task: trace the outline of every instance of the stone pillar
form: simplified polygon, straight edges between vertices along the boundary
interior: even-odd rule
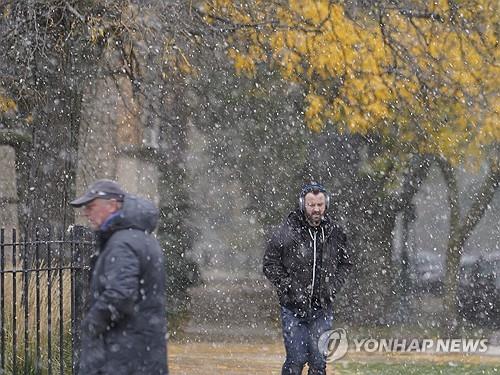
[[[116,180],[130,193],[140,195],[152,200],[157,204],[159,200],[158,187],[158,168],[151,156],[155,151],[151,149],[149,129],[145,127],[139,114],[140,109],[133,96],[132,85],[128,78],[118,78],[114,79],[107,77],[91,83],[84,94],[81,125],[80,131],[78,164],[76,182],[76,189],[77,195],[82,194],[95,179],[106,178]],[[77,224],[85,224],[86,220],[77,214],[76,220]]]
[[[153,201],[158,207],[159,201],[158,183],[159,177],[159,173],[158,168],[153,161],[145,155],[147,149],[139,149],[135,152],[131,152],[125,148],[121,153],[117,159],[116,175],[116,179],[123,187],[127,191],[131,193],[140,195]]]
[[[19,227],[18,218],[18,201],[16,177],[16,157],[15,150],[12,146],[6,145],[0,145],[0,224],[0,228],[5,228],[5,242],[10,242],[13,228],[17,229]]]
[[[0,181],[0,227],[7,228],[18,228],[17,202],[18,204],[15,160],[16,158],[14,147],[7,145],[0,145],[0,172],[1,176]]]

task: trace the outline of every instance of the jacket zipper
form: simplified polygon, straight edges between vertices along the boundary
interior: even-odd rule
[[[312,299],[314,291],[315,280],[316,266],[316,258],[317,254],[316,241],[316,236],[317,232],[315,231],[313,236],[311,229],[309,229],[309,233],[313,242],[313,258],[312,277],[311,290],[309,298],[309,309],[311,309],[312,305]]]
[[[312,307],[312,299],[314,291],[315,281],[316,270],[317,254],[317,232],[315,231],[313,236],[311,229],[309,229],[309,233],[311,238],[313,242],[313,258],[312,277],[311,290],[309,298],[309,309],[313,308]],[[325,242],[325,236],[324,229],[325,228],[321,227],[322,231],[323,243]]]

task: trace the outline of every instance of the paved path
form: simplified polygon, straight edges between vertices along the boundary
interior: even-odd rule
[[[239,375],[243,374],[250,375],[279,375],[284,354],[281,342],[254,344],[232,343],[170,343],[169,348],[169,367],[172,375]],[[487,364],[498,365],[500,371],[500,357],[491,355],[437,354],[419,354],[413,353],[409,354],[393,353],[385,354],[349,353],[335,366],[340,366],[351,361],[356,362],[427,363],[434,363],[438,364],[449,363]],[[331,365],[327,374],[330,375],[334,374],[334,369]]]

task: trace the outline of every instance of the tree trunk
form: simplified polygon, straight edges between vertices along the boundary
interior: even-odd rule
[[[448,242],[446,250],[445,276],[444,285],[445,290],[444,301],[445,314],[443,316],[445,328],[453,330],[457,326],[458,322],[456,298],[458,284],[460,261],[464,245],[459,243],[460,221],[460,204],[458,194],[458,185],[456,177],[456,170],[447,162],[442,159],[439,163],[448,189],[448,201],[450,212],[450,224]]]
[[[374,203],[361,214],[361,224],[364,228],[359,230],[357,235],[353,242],[357,253],[355,267],[352,277],[355,293],[351,302],[354,308],[353,315],[356,321],[371,324],[386,324],[392,320],[392,308],[394,304],[394,292],[393,294],[395,269],[392,263],[392,254],[393,232],[396,216],[395,212],[389,208],[381,204]]]
[[[41,226],[64,226],[73,221],[73,212],[68,205],[68,201],[73,197],[73,184],[76,168],[77,145],[81,95],[66,87],[55,83],[47,87],[46,97],[42,109],[36,116],[32,134],[33,140],[30,155],[30,169],[25,193],[27,205],[27,214],[24,219],[26,224],[31,224]],[[56,76],[53,81],[57,81]]]
[[[460,263],[464,245],[481,219],[492,200],[500,182],[500,170],[497,157],[489,160],[489,171],[478,193],[475,195],[473,204],[466,214],[462,222],[460,215],[460,204],[458,194],[458,187],[456,175],[456,170],[446,161],[441,159],[437,161],[442,172],[448,188],[448,201],[450,209],[450,228],[446,253],[445,275],[444,286],[445,293],[443,299],[444,312],[443,317],[443,326],[447,331],[452,332],[457,328],[458,324],[457,297]]]

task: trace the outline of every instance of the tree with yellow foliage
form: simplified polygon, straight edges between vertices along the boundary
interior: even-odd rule
[[[382,140],[388,153],[396,154],[400,160],[409,160],[413,154],[432,161],[440,167],[447,182],[451,215],[447,254],[444,304],[451,326],[456,319],[456,296],[458,272],[463,245],[482,216],[499,185],[500,177],[498,156],[500,99],[500,67],[498,63],[498,29],[499,21],[498,2],[490,0],[464,2],[440,0],[397,4],[384,1],[365,6],[342,1],[314,0],[264,1],[210,0],[200,5],[199,12],[216,28],[228,32],[229,52],[237,72],[252,77],[258,74],[260,65],[265,64],[280,71],[283,79],[303,85],[305,95],[304,119],[312,131],[319,132],[330,123],[341,131],[376,137]],[[465,163],[476,167],[485,163],[489,164],[489,172],[472,208],[461,218],[455,172],[456,167]]]

